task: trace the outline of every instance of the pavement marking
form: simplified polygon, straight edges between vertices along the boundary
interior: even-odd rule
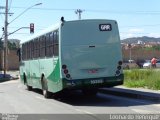
[[[37,96],[35,96],[36,98],[41,100],[45,100],[47,99]]]
[[[93,115],[95,114],[88,111],[83,110],[84,113]]]
[[[94,115],[94,113],[91,113],[91,112],[79,109],[74,109],[77,111],[83,113]]]
[[[140,109],[130,109],[138,113],[146,114],[149,113],[155,113],[155,112],[155,111],[144,110]],[[157,113],[158,113],[160,112],[156,112]]]

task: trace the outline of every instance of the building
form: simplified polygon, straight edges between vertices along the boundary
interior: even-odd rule
[[[9,50],[8,53],[7,57],[8,55],[7,62],[7,70],[19,70],[19,57],[17,55],[17,50]],[[0,50],[0,70],[4,70],[4,51],[2,50]]]

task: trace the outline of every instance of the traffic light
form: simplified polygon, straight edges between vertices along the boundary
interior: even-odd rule
[[[4,31],[4,27],[2,27],[2,31]]]
[[[34,32],[34,23],[30,23],[30,33],[33,34]]]

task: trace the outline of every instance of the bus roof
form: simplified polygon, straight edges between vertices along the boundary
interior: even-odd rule
[[[33,35],[34,36],[29,37],[21,42],[21,44],[22,44],[36,38],[48,33],[59,28],[60,24],[61,23],[56,23],[58,24],[52,25],[49,27],[43,30],[38,33]]]
[[[22,41],[21,44],[22,44],[29,41],[41,36],[55,30],[59,28],[61,24],[61,22],[58,23],[53,25],[51,25],[51,26],[47,28],[32,36]],[[82,20],[77,20],[65,21],[68,22],[72,22],[85,21],[97,21],[95,20],[99,21],[101,20],[104,21],[102,20],[111,21],[115,21],[116,23],[116,20],[104,19],[84,19]]]

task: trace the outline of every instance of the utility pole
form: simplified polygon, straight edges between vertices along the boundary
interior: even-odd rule
[[[8,25],[14,21],[22,15],[27,11],[33,7],[36,6],[40,5],[43,3],[38,3],[31,6],[26,9],[14,19],[9,23],[8,22],[8,14],[11,14],[9,13],[8,12],[8,0],[6,0],[5,15],[5,20],[4,35],[4,77],[6,77],[7,63],[8,58],[7,60],[7,55],[8,51],[7,53],[8,49]]]
[[[8,43],[8,33],[7,35],[8,31],[8,0],[6,0],[5,14],[5,22],[4,35],[4,77],[6,77],[7,63],[7,57]]]
[[[132,51],[131,53],[132,45],[130,44],[128,44],[129,52],[129,61],[132,60]]]
[[[78,14],[79,21],[80,19],[81,21],[81,15],[83,11],[84,10],[78,9],[74,12],[77,14]]]

